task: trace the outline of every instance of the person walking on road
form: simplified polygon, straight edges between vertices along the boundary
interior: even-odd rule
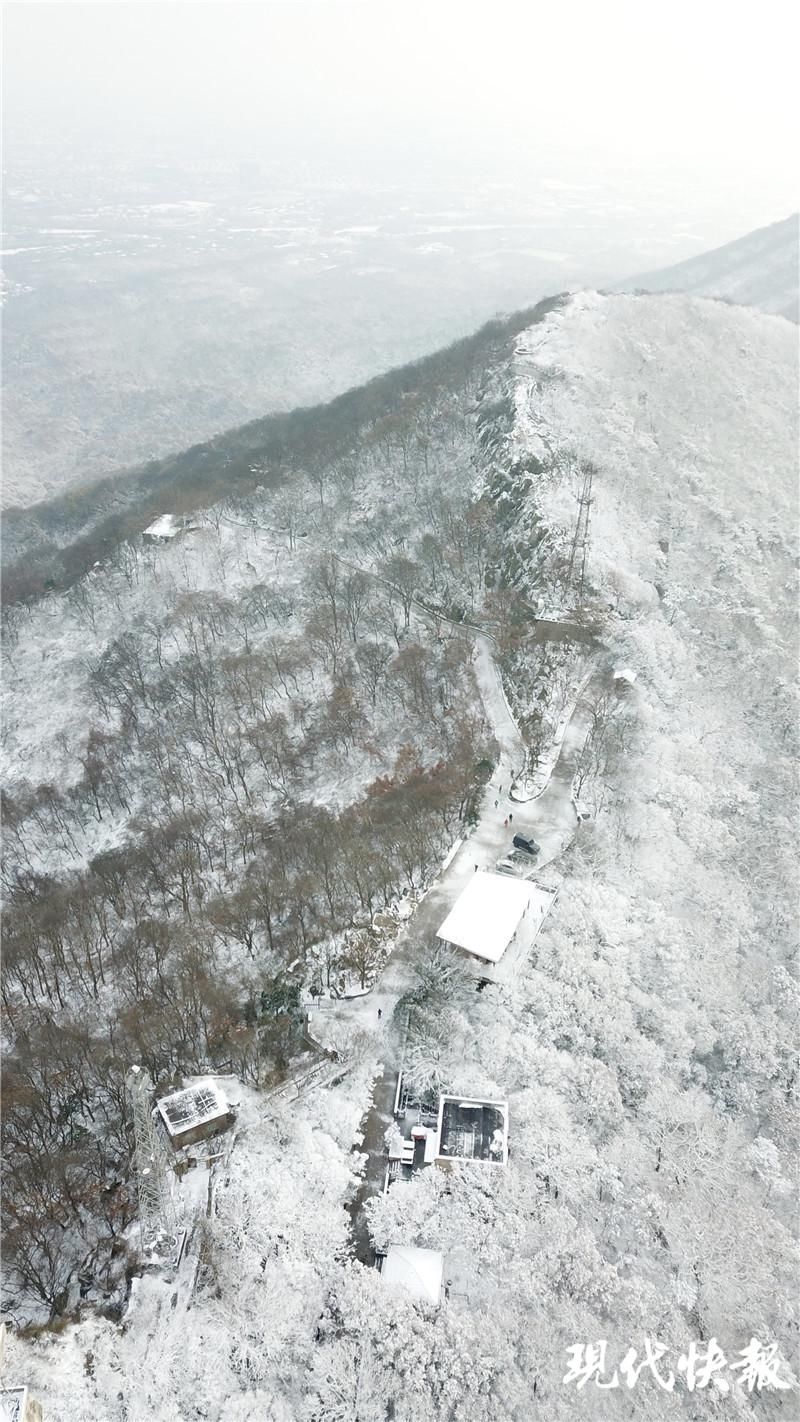
[[[382,1016],[382,1009],[378,1007],[377,1012],[378,1020],[381,1020]]]

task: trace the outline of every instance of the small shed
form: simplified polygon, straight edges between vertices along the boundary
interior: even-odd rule
[[[180,534],[195,531],[200,525],[189,516],[168,513],[160,516],[144,529],[143,534],[146,541],[163,544],[172,540]]]
[[[157,1107],[171,1142],[176,1149],[195,1144],[228,1129],[235,1119],[233,1110],[216,1082],[212,1079],[205,1079],[159,1100]]]
[[[183,527],[182,521],[172,514],[164,514],[152,522],[144,531],[144,536],[148,541],[157,542],[166,542],[176,537]]]
[[[443,1272],[443,1254],[434,1250],[395,1245],[389,1248],[382,1262],[381,1276],[388,1285],[418,1300],[437,1306],[441,1299]]]
[[[624,690],[634,685],[637,680],[637,673],[630,668],[622,666],[615,669],[613,673],[614,681],[618,690]]]

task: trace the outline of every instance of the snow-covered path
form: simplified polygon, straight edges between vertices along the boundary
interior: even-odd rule
[[[525,763],[526,749],[521,735],[511,713],[502,683],[502,679],[493,656],[488,638],[483,634],[478,634],[475,640],[474,669],[486,713],[501,753],[501,764],[496,776],[498,783],[509,787],[514,775],[518,774]]]
[[[535,865],[540,868],[556,859],[574,836],[576,823],[570,796],[576,758],[588,730],[583,698],[579,699],[569,723],[547,789],[530,805],[517,805],[508,797],[512,781],[524,763],[525,747],[509,709],[488,639],[480,633],[476,638],[475,671],[484,706],[498,745],[499,757],[492,780],[485,789],[478,822],[429,889],[400,934],[375,988],[365,996],[333,1003],[315,1015],[314,1028],[323,1041],[341,1037],[342,1028],[365,1032],[376,1043],[382,1066],[373,1088],[372,1103],[361,1125],[360,1147],[368,1156],[363,1186],[349,1208],[358,1258],[371,1263],[371,1250],[362,1207],[365,1200],[380,1190],[384,1173],[383,1139],[392,1117],[396,1076],[401,1062],[401,1025],[393,1017],[398,1001],[414,983],[414,962],[433,940],[443,919],[476,868],[491,869],[499,857],[510,848],[513,833],[530,831],[542,848]]]
[[[480,636],[476,652],[476,673],[484,704],[501,752],[492,780],[485,789],[478,822],[463,841],[447,867],[433,883],[398,936],[391,956],[373,990],[362,997],[334,1002],[315,1017],[315,1025],[323,1030],[325,1018],[337,1026],[343,1023],[383,1037],[388,1034],[395,1005],[413,982],[412,962],[433,939],[440,924],[476,867],[489,870],[510,847],[514,832],[531,833],[542,848],[536,862],[537,871],[558,857],[574,835],[576,822],[570,794],[576,759],[588,730],[583,698],[578,702],[563,739],[561,751],[546,791],[529,805],[517,805],[508,798],[513,772],[519,769],[525,746],[509,711],[487,638]],[[504,823],[511,813],[511,825]]]

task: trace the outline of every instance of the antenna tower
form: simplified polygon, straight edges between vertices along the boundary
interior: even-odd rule
[[[171,1169],[162,1140],[154,1122],[152,1104],[153,1087],[147,1071],[134,1065],[129,1071],[126,1082],[134,1125],[135,1149],[135,1164],[140,1221],[142,1253],[148,1253],[157,1248],[160,1254],[178,1245],[178,1223],[170,1185]]]
[[[577,574],[577,611],[581,610],[583,606],[585,583],[586,562],[589,544],[590,514],[592,499],[592,487],[595,468],[591,462],[587,462],[582,465],[583,481],[578,500],[578,514],[565,579],[565,591],[569,591]]]

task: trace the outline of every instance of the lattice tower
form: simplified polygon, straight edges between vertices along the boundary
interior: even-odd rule
[[[136,1176],[143,1252],[151,1249],[158,1243],[177,1236],[178,1224],[170,1184],[171,1169],[162,1140],[154,1122],[152,1106],[153,1087],[147,1071],[134,1065],[127,1075],[127,1086],[134,1124]]]

